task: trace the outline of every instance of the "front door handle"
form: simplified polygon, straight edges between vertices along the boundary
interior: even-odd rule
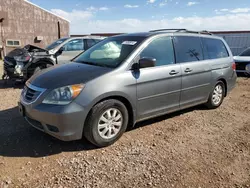
[[[179,73],[180,72],[178,72],[174,70],[172,70],[172,71],[168,73],[171,75],[175,75]]]
[[[188,73],[192,72],[192,69],[188,68],[187,69],[186,67],[185,72]]]

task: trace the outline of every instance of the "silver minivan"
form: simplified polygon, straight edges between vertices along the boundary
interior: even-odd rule
[[[46,69],[36,74],[27,81],[20,98],[19,108],[22,115],[32,126],[59,139],[66,141],[80,139],[84,136],[92,143],[97,146],[102,147],[110,145],[120,138],[127,128],[140,121],[197,105],[204,104],[211,109],[219,107],[224,99],[236,84],[236,78],[235,65],[231,51],[224,40],[207,32],[195,32],[181,29],[179,30],[159,30],[148,32],[119,35],[105,39],[86,51],[70,63]]]

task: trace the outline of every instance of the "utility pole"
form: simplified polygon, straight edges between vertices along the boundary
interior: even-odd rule
[[[4,36],[3,28],[3,24],[4,18],[0,18],[0,23],[1,29],[0,27],[1,31],[0,29],[1,35],[2,46],[3,52],[3,58],[5,55],[5,50],[4,46],[5,46],[4,42],[4,38],[3,34]]]

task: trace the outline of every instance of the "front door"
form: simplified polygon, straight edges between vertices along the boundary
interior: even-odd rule
[[[70,41],[63,46],[63,49],[62,54],[57,57],[58,59],[58,64],[62,64],[67,63],[72,59],[82,52],[84,51],[84,43],[83,39],[74,39]]]
[[[201,41],[201,37],[181,36],[175,36],[174,39],[174,43],[176,54],[176,62],[180,64],[181,68],[182,76],[182,85],[180,105],[181,108],[186,108],[190,106],[193,106],[200,103],[206,102],[206,101],[211,90],[211,66],[209,61],[204,59],[203,50]]]
[[[156,59],[156,66],[149,68],[143,68],[138,71],[137,80],[137,116],[139,120],[145,119],[151,117],[169,112],[171,112],[179,109],[179,105],[181,85],[181,72],[180,65],[175,63],[174,52],[171,37],[167,36],[157,38],[150,42],[146,48],[141,52],[139,58],[148,57]]]

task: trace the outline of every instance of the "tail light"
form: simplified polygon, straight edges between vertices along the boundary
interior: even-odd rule
[[[236,64],[237,63],[233,62],[232,67],[233,70],[236,70]]]

